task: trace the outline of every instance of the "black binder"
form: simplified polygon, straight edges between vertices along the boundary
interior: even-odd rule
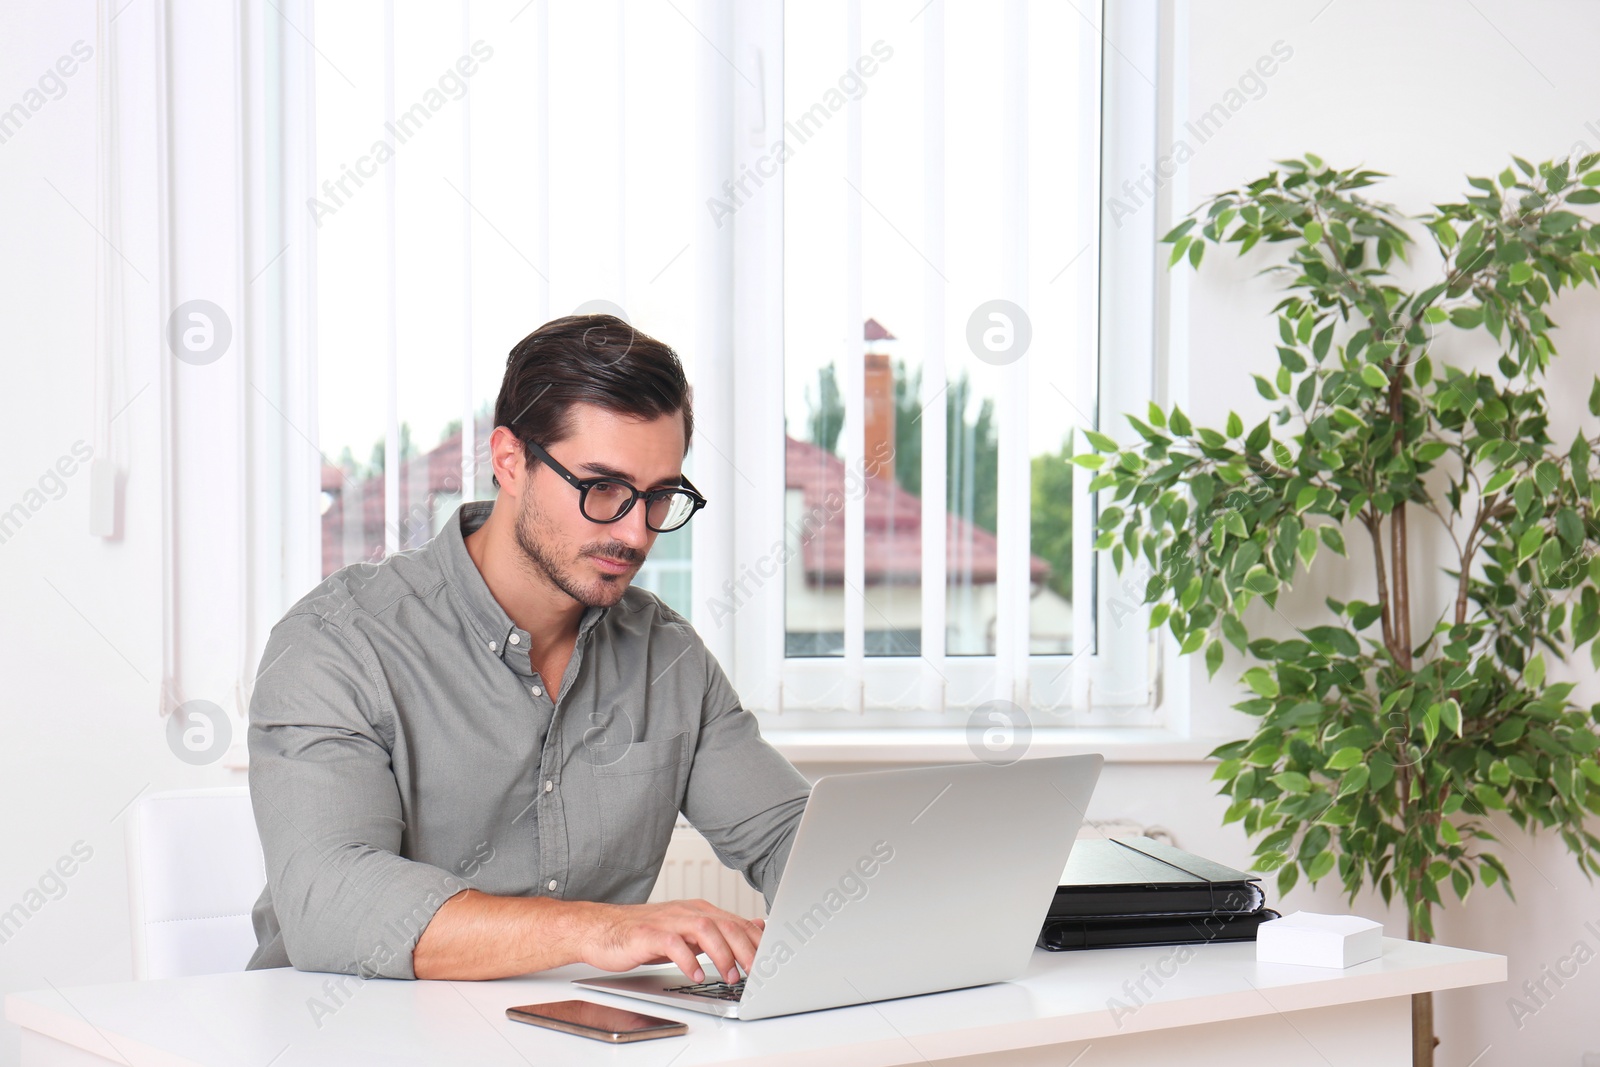
[[[1247,916],[1261,909],[1265,899],[1256,877],[1144,836],[1110,839],[1087,839],[1076,842],[1048,913],[1048,919],[1094,920]]]
[[[1097,920],[1056,919],[1046,920],[1036,946],[1052,951],[1092,948],[1131,947],[1255,940],[1257,929],[1261,923],[1281,917],[1276,910],[1263,908],[1245,915],[1216,914],[1195,916]]]

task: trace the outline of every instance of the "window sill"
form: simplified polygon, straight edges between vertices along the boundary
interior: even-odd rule
[[[956,728],[904,728],[884,729],[862,728],[816,729],[763,729],[763,737],[793,763],[977,763],[978,757],[969,746],[967,731]],[[1027,752],[1029,756],[1051,756],[1101,753],[1109,763],[1208,763],[1208,753],[1232,737],[1192,737],[1161,728],[1081,728],[1063,729],[1035,728]]]

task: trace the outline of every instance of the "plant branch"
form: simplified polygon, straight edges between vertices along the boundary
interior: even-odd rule
[[[1381,519],[1376,512],[1365,510],[1359,515],[1359,520],[1367,529],[1371,538],[1375,559],[1377,590],[1384,646],[1394,656],[1394,637],[1390,614],[1390,606],[1385,558],[1381,528]]]

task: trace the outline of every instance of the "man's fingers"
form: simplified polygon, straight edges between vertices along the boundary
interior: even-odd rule
[[[724,934],[721,924],[709,916],[697,916],[688,926],[701,952],[709,956],[724,981],[729,983],[738,981],[735,953]]]
[[[655,947],[683,972],[692,982],[698,983],[703,981],[705,977],[703,969],[699,965],[696,953],[684,938],[674,933],[666,933]]]
[[[721,931],[740,966],[747,974],[753,965],[761,934],[761,930],[748,920],[732,916],[730,919],[720,924]]]

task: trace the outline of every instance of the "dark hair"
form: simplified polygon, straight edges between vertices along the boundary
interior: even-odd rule
[[[677,353],[669,346],[637,330],[618,317],[607,314],[585,314],[554,319],[536,329],[511,349],[494,413],[495,426],[507,426],[524,444],[525,461],[530,468],[538,461],[525,446],[529,440],[547,448],[571,435],[570,409],[574,403],[590,403],[617,414],[648,420],[678,412],[683,414],[686,450],[692,437],[693,423],[690,389]]]

